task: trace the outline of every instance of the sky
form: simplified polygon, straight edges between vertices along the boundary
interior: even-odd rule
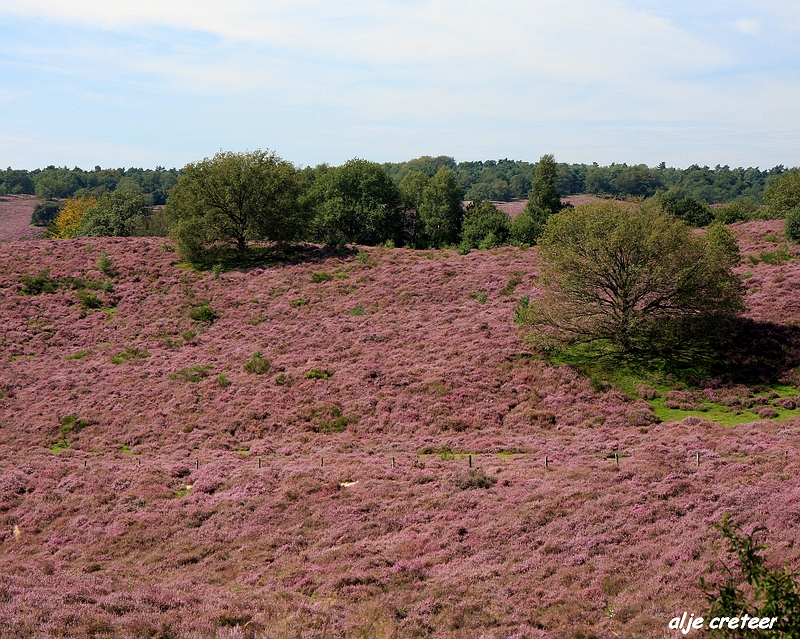
[[[425,155],[449,155],[460,161],[505,158],[532,161],[549,152],[562,162],[746,166],[800,166],[800,3],[795,0],[638,0],[224,0],[0,0],[0,165],[30,169],[47,166],[179,167],[221,151],[268,149],[299,165],[338,164],[356,156],[379,162],[397,162]]]

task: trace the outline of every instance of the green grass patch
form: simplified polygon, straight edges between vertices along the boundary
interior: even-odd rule
[[[332,376],[332,372],[331,372],[326,369],[320,369],[316,368],[306,372],[305,377],[309,379],[327,379]]]
[[[126,347],[124,351],[116,355],[111,357],[111,362],[115,364],[120,364],[125,361],[129,361],[133,359],[138,359],[150,357],[150,353],[145,349],[130,347]]]
[[[261,351],[258,351],[253,354],[250,360],[244,364],[244,371],[250,374],[258,374],[258,375],[267,373],[271,367],[271,363],[269,359],[263,357]]]
[[[197,383],[210,375],[209,368],[210,367],[201,365],[195,365],[180,370],[173,374],[169,375],[169,379]]]
[[[332,280],[334,277],[332,274],[324,271],[319,272],[313,272],[311,276],[311,281],[315,283],[320,283]]]
[[[349,311],[349,315],[354,316],[363,316],[366,312],[363,306],[362,305],[358,305]]]
[[[78,352],[67,356],[63,359],[68,360],[79,360],[91,354],[91,351],[86,351],[81,348]]]

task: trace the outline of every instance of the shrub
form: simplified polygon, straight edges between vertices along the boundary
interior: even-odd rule
[[[181,337],[187,342],[192,342],[196,336],[197,332],[193,330],[188,330],[181,333]]]
[[[115,277],[117,274],[116,270],[113,268],[113,264],[107,253],[103,251],[98,259],[96,263],[97,270],[109,277]]]
[[[309,379],[327,379],[333,374],[326,369],[320,369],[316,368],[306,372],[305,377]]]
[[[61,203],[53,201],[46,201],[36,205],[32,214],[31,221],[31,225],[35,226],[44,227],[54,222],[55,219],[61,209]]]
[[[57,290],[58,282],[50,278],[50,269],[44,269],[38,276],[26,275],[23,276],[23,286],[20,293],[24,295],[38,295],[42,294],[53,293]]]
[[[261,351],[258,351],[253,354],[250,360],[244,365],[244,369],[247,373],[254,374],[265,374],[270,370],[271,364],[270,360],[266,358],[263,358]]]
[[[798,206],[787,212],[786,217],[784,231],[786,238],[791,241],[796,242],[800,241],[800,206]]]
[[[232,383],[225,372],[220,372],[217,378],[217,383],[220,387],[224,388],[229,387]]]
[[[319,283],[332,280],[333,279],[333,275],[327,272],[313,272],[311,276],[311,281],[315,283]]]
[[[497,477],[487,475],[483,470],[473,469],[466,473],[457,475],[453,480],[454,485],[463,490],[478,488],[482,488],[487,489],[493,487],[498,481]]]
[[[712,210],[715,220],[724,224],[731,224],[737,222],[744,222],[758,219],[759,215],[759,209],[756,204],[748,202],[734,202]]]
[[[102,308],[104,305],[103,300],[96,295],[85,291],[78,291],[78,297],[84,310],[97,309]]]
[[[208,366],[197,365],[182,369],[170,375],[168,379],[185,381],[195,383],[199,382],[200,380],[209,376]]]
[[[124,351],[112,357],[111,362],[115,364],[121,364],[122,362],[131,360],[150,357],[150,353],[145,349],[130,347],[126,347]]]
[[[766,528],[757,526],[749,535],[742,534],[740,527],[732,523],[729,515],[725,515],[721,523],[715,526],[726,545],[726,559],[713,562],[707,572],[718,575],[712,583],[701,577],[700,584],[711,607],[706,618],[726,616],[731,617],[747,614],[752,617],[767,618],[778,617],[777,628],[770,630],[722,630],[720,635],[734,637],[800,639],[800,627],[796,624],[800,615],[800,586],[797,575],[787,568],[775,569],[768,567],[761,553],[767,546],[757,543],[756,538]]]
[[[214,310],[206,303],[204,303],[192,308],[189,312],[189,317],[195,321],[205,323],[209,325],[214,323],[218,316]]]

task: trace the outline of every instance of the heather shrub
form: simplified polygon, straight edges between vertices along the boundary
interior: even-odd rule
[[[800,241],[800,205],[787,212],[785,222],[784,232],[787,239],[794,242]]]
[[[767,528],[757,527],[749,534],[744,534],[739,526],[732,523],[730,516],[726,514],[721,523],[716,525],[724,544],[723,558],[713,562],[709,568],[708,573],[715,576],[711,581],[701,578],[701,586],[710,605],[706,618],[747,615],[762,618],[778,617],[777,627],[770,630],[731,629],[725,628],[718,635],[725,637],[734,637],[796,639],[800,638],[800,627],[796,624],[800,615],[800,583],[797,575],[786,568],[780,569],[768,567],[761,553],[766,547],[755,538]]]
[[[258,374],[258,375],[267,373],[270,369],[271,363],[269,359],[263,357],[261,351],[258,351],[253,354],[250,360],[244,365],[244,369],[247,373],[254,374]]]
[[[472,469],[465,473],[456,475],[452,481],[454,485],[463,490],[478,488],[482,488],[487,489],[493,487],[498,481],[498,477],[487,475],[484,471],[477,469]]]

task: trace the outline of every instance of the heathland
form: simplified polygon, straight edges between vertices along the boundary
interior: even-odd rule
[[[202,271],[185,264],[166,238],[150,237],[14,240],[0,246],[0,635],[11,637],[628,637],[667,637],[670,618],[708,608],[698,581],[715,558],[716,524],[729,512],[746,528],[766,525],[769,563],[800,568],[795,534],[800,516],[800,422],[796,328],[800,310],[798,246],[782,241],[784,220],[759,220],[730,225],[745,259],[736,271],[742,278],[753,340],[771,351],[773,368],[735,371],[714,379],[593,379],[573,365],[548,362],[533,349],[513,317],[523,297],[537,291],[538,248],[505,246],[470,252],[358,246],[293,245],[255,267]]]

